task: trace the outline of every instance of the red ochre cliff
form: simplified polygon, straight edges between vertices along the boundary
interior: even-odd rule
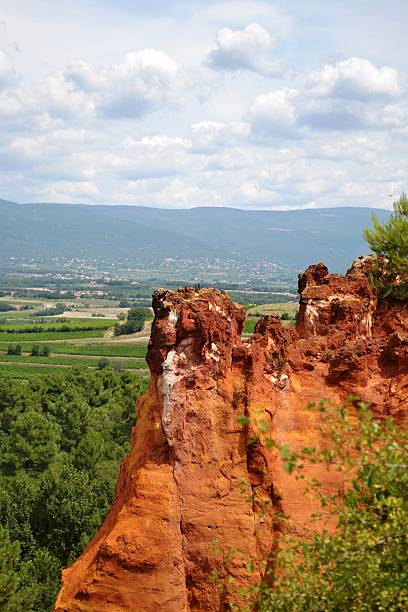
[[[59,611],[141,611],[152,612],[215,611],[227,609],[235,593],[222,593],[208,578],[220,568],[220,553],[212,546],[215,540],[224,552],[239,547],[243,558],[225,556],[227,573],[244,587],[260,580],[261,563],[278,537],[278,517],[282,511],[289,515],[293,532],[303,536],[314,503],[304,496],[302,486],[284,472],[277,454],[260,443],[247,444],[254,432],[236,422],[240,415],[269,422],[273,438],[294,448],[325,443],[320,438],[317,414],[305,408],[308,402],[328,397],[341,403],[350,393],[370,403],[378,414],[390,414],[401,420],[408,410],[408,305],[379,302],[365,275],[366,260],[357,260],[345,276],[331,275],[323,264],[312,266],[299,276],[300,310],[297,329],[282,328],[278,318],[270,316],[259,321],[251,339],[240,341],[245,312],[223,292],[210,289],[197,290],[157,291],[152,298],[155,316],[147,359],[151,374],[149,389],[137,404],[137,423],[133,431],[131,452],[121,467],[115,500],[100,530],[79,559],[63,573],[63,584],[54,610]],[[335,484],[330,473],[316,473],[325,488]],[[247,573],[246,560],[254,559],[255,571]]]

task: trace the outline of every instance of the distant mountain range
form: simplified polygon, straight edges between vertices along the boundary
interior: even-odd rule
[[[198,260],[205,257],[212,258],[246,260],[265,260],[300,270],[313,262],[324,261],[333,272],[343,272],[355,257],[368,252],[368,248],[362,237],[363,228],[371,224],[371,209],[352,207],[288,211],[268,211],[207,207],[187,209],[161,209],[137,206],[45,204],[21,204],[0,200],[1,229],[0,258],[4,262],[13,257],[45,260],[52,257],[94,258],[128,263],[134,267],[167,258]],[[380,220],[385,220],[390,212],[378,208],[375,213]]]

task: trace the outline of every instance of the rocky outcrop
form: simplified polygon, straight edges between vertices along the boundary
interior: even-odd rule
[[[74,565],[63,572],[63,585],[54,610],[61,611],[163,611],[168,612],[225,610],[238,598],[237,585],[248,586],[261,580],[264,560],[278,538],[282,511],[290,517],[292,530],[302,536],[314,507],[283,469],[278,455],[264,446],[261,432],[252,425],[255,421],[270,429],[275,439],[296,449],[310,444],[322,445],[316,414],[306,408],[307,402],[328,398],[341,402],[351,393],[373,404],[378,412],[402,418],[408,407],[408,312],[399,304],[379,304],[366,276],[367,262],[358,262],[344,277],[330,274],[323,264],[312,266],[299,277],[300,311],[296,330],[283,328],[277,317],[266,317],[258,322],[252,339],[240,341],[245,312],[221,291],[205,290],[157,291],[152,298],[155,315],[147,359],[151,372],[149,389],[137,404],[137,423],[133,431],[131,452],[121,468],[115,501],[100,531]],[[210,577],[224,572],[227,587],[220,591]],[[314,469],[326,488],[332,486],[334,476]],[[241,414],[250,419],[250,425],[237,421]],[[247,560],[253,560],[254,571],[248,572]],[[239,547],[241,555],[230,552]]]

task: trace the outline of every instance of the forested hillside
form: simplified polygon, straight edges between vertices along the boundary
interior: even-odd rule
[[[130,433],[135,417],[135,402],[147,383],[130,373],[119,373],[109,370],[94,372],[88,369],[75,368],[67,372],[44,376],[28,381],[17,381],[0,378],[0,609],[9,612],[47,612],[51,609],[59,587],[60,571],[78,556],[100,525],[113,500],[116,480],[120,463],[129,448]]]
[[[324,260],[334,272],[344,272],[352,258],[368,251],[361,234],[370,221],[371,209],[358,207],[288,211],[256,211],[217,207],[206,207],[187,209],[163,209],[135,206],[98,206],[47,204],[16,204],[0,200],[0,213],[2,221],[2,240],[0,246],[0,257],[7,261],[11,258],[33,258],[42,260],[56,257],[97,258],[107,261],[127,263],[132,266],[161,261],[168,258],[197,260],[202,258],[246,261],[250,270],[251,261],[262,260],[299,269],[314,261]],[[377,209],[376,214],[381,221],[388,217],[388,211]]]

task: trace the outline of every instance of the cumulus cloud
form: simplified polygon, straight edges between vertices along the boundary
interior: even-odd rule
[[[399,96],[401,92],[397,70],[387,67],[378,68],[366,59],[353,57],[335,64],[325,64],[322,69],[313,73],[310,78],[310,86],[313,93],[320,96],[330,96],[336,98],[364,100],[372,98],[387,98]]]
[[[98,113],[111,118],[126,118],[139,117],[150,111],[159,109],[163,106],[175,106],[181,102],[184,83],[182,71],[178,64],[166,54],[155,49],[144,49],[140,51],[128,53],[122,62],[102,68],[96,68],[82,61],[72,63],[64,72],[65,81],[76,91],[87,93]]]
[[[216,38],[216,48],[207,56],[207,65],[216,70],[227,71],[248,70],[266,76],[275,76],[281,74],[284,69],[284,63],[272,57],[272,51],[274,44],[271,36],[262,26],[257,23],[253,23],[241,30],[235,30],[225,27],[218,31]]]
[[[104,37],[98,24],[72,50],[82,60],[76,61],[54,42],[67,33],[56,10],[53,23],[54,39],[45,36],[38,46],[25,37],[19,53],[0,53],[0,193],[6,200],[133,203],[167,207],[211,205],[276,208],[345,205],[377,205],[383,202],[381,194],[396,193],[408,188],[407,142],[408,104],[403,94],[406,77],[405,57],[387,53],[375,43],[359,40],[362,58],[339,59],[321,66],[312,63],[323,53],[331,53],[318,14],[309,29],[302,10],[297,14],[285,5],[288,19],[266,0],[223,0],[176,12],[178,21],[154,17],[124,24],[127,35],[97,46]],[[281,72],[278,59],[284,51],[286,59],[296,60],[298,70],[282,72],[275,88],[266,78]],[[285,46],[276,51],[278,41],[285,38]],[[392,66],[393,57],[398,57],[398,72]],[[335,48],[342,48],[343,41],[331,41]],[[133,51],[134,40],[140,41],[140,50]],[[207,46],[217,32],[216,43]],[[225,73],[239,76],[225,79]],[[312,44],[303,47],[306,37]],[[184,104],[183,112],[173,112]]]
[[[42,196],[48,201],[59,203],[69,203],[86,202],[100,196],[99,188],[93,182],[87,181],[55,181],[48,184],[41,191]]]
[[[294,102],[299,94],[298,90],[286,88],[257,96],[248,114],[248,118],[251,124],[252,133],[256,136],[264,137],[277,136],[293,136],[297,117],[297,113]]]
[[[4,50],[0,50],[0,90],[8,86],[14,82],[16,77],[15,71],[11,61],[9,57]]]
[[[384,144],[378,139],[373,140],[364,135],[347,138],[343,138],[338,140],[320,143],[312,153],[315,157],[319,157],[336,160],[355,160],[359,163],[368,163],[373,162],[384,149]]]
[[[232,122],[228,123],[213,121],[203,121],[191,125],[193,152],[211,152],[216,150],[221,147],[230,146],[242,143],[250,133],[250,127],[248,123],[240,122]]]
[[[144,178],[165,177],[181,174],[187,169],[189,161],[187,153],[191,146],[191,142],[186,139],[178,137],[171,137],[161,134],[162,135],[146,136],[140,139],[135,139],[131,137],[126,138],[124,144],[124,151],[118,156],[111,158],[111,167],[116,170],[119,176],[127,180],[139,180]]]

